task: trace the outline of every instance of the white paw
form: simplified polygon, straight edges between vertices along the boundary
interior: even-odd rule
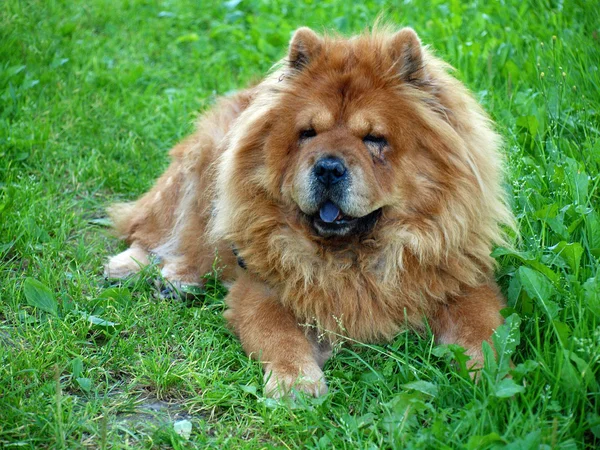
[[[138,247],[131,247],[123,252],[111,257],[105,266],[104,273],[105,278],[114,279],[124,278],[132,274],[139,272],[141,268],[149,264],[148,252]]]
[[[318,397],[326,394],[328,390],[324,375],[321,369],[314,363],[309,363],[294,371],[280,369],[276,365],[268,364],[265,367],[265,385],[264,392],[266,396],[278,399],[288,396],[293,396],[295,391],[302,392],[315,397]]]

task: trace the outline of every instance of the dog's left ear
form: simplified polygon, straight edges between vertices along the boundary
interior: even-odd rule
[[[302,27],[295,32],[290,42],[288,57],[290,67],[297,70],[301,70],[305,67],[320,53],[322,46],[322,39],[313,31],[307,27]]]
[[[395,33],[392,37],[389,46],[391,57],[395,62],[399,74],[402,80],[409,83],[421,84],[427,80],[427,74],[425,66],[421,42],[415,31],[411,27],[406,27]]]

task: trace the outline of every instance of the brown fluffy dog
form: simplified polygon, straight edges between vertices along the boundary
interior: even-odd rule
[[[482,363],[481,345],[502,322],[499,312],[503,304],[493,277],[492,244],[502,241],[501,225],[512,223],[500,185],[499,139],[486,116],[462,84],[447,74],[448,67],[425,50],[413,30],[406,28],[394,33],[379,31],[349,39],[321,37],[304,27],[294,34],[287,58],[261,83],[219,103],[199,121],[197,132],[171,150],[172,164],[152,189],[136,202],[113,206],[110,214],[119,233],[131,247],[108,261],[107,276],[124,277],[148,262],[150,252],[160,257],[164,277],[173,283],[199,283],[201,275],[209,271],[217,252],[221,260],[224,281],[231,282],[225,315],[249,355],[259,358],[265,367],[266,394],[280,396],[293,387],[317,396],[327,391],[321,367],[330,354],[330,343],[341,336],[361,341],[389,340],[407,324],[419,330],[426,320],[440,342],[462,344],[477,365]],[[237,267],[234,251],[243,259],[245,268]]]

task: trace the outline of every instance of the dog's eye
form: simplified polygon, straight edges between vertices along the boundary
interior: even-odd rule
[[[315,130],[311,128],[309,129],[308,129],[301,131],[299,136],[300,140],[305,140],[316,136],[317,134]]]
[[[371,134],[368,134],[363,138],[363,142],[367,145],[375,147],[380,151],[389,144],[388,143],[387,141],[384,137],[380,136],[376,136]]]

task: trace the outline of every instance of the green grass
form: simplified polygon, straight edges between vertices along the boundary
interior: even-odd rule
[[[86,2],[7,0],[0,10],[0,447],[49,448],[174,448],[240,446],[251,448],[457,448],[478,449],[597,448],[600,444],[600,136],[600,9],[591,1],[487,1],[337,2],[255,1],[199,2],[172,0],[162,2],[93,0]],[[498,278],[508,299],[510,322],[499,334],[497,343],[515,362],[512,381],[503,381],[507,363],[489,364],[478,386],[462,377],[460,349],[435,346],[431,337],[405,332],[385,346],[344,345],[324,367],[331,388],[327,397],[279,404],[262,397],[261,367],[246,357],[222,320],[223,292],[212,273],[206,296],[187,302],[159,299],[149,280],[159,272],[150,266],[141,276],[117,287],[106,286],[101,274],[103,259],[124,247],[101,224],[105,206],[114,201],[134,198],[146,190],[167,165],[166,151],[191,130],[194,116],[219,96],[261,77],[284,52],[292,30],[302,25],[351,33],[367,28],[382,10],[391,22],[411,26],[449,62],[498,123],[508,156],[507,185],[522,236],[518,251],[494,250],[499,262]],[[182,419],[193,423],[189,441],[175,433],[174,423]]]

